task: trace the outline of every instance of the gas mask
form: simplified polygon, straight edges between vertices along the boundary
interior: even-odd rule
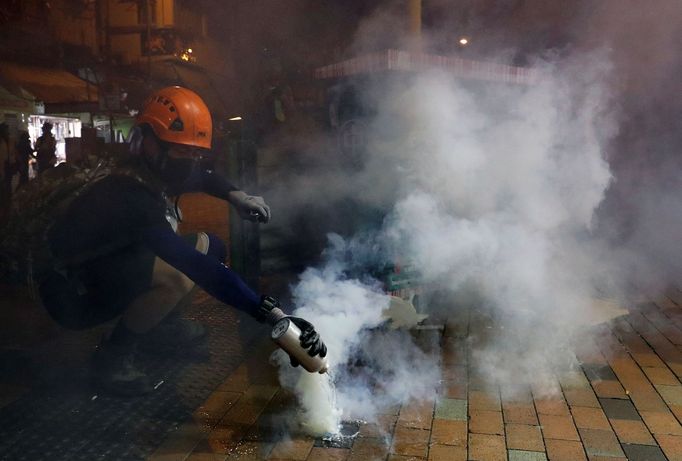
[[[163,183],[168,187],[167,192],[170,195],[177,195],[194,189],[200,184],[201,172],[201,157],[193,156],[179,156],[173,155],[170,148],[166,147],[156,160],[154,169]]]

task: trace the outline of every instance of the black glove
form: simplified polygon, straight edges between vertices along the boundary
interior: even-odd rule
[[[327,354],[327,348],[320,338],[320,336],[316,331],[313,325],[309,322],[301,318],[288,316],[287,318],[301,330],[300,343],[303,348],[308,350],[308,354],[312,357],[318,355],[324,358]],[[290,356],[290,361],[292,366],[295,367],[299,366],[299,362],[294,357]]]

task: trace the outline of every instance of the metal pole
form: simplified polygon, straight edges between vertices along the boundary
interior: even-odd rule
[[[151,42],[151,16],[152,18],[151,11],[151,0],[146,0],[145,4],[146,12],[146,24],[147,42],[144,47],[147,47],[147,58],[148,74],[148,78],[151,78],[151,50],[149,49],[149,45]]]
[[[421,51],[421,38],[422,16],[422,0],[408,0],[409,30],[409,34],[411,41],[411,45],[412,51],[418,52]]]

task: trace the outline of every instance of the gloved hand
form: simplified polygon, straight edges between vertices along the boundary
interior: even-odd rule
[[[309,322],[301,318],[289,316],[287,318],[301,330],[300,343],[304,349],[308,349],[308,353],[311,357],[318,355],[324,358],[327,354],[327,348],[320,338],[313,325]],[[290,356],[290,361],[292,366],[295,367],[299,366],[300,364],[294,357]]]
[[[269,206],[265,202],[261,196],[251,196],[242,191],[231,191],[228,196],[228,201],[235,206],[240,218],[263,223],[267,223],[270,219],[271,215]]]

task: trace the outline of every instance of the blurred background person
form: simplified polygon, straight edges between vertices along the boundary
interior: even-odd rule
[[[29,178],[29,163],[32,159],[34,150],[31,144],[31,142],[28,131],[20,131],[19,138],[16,144],[16,156],[15,167],[19,177],[18,182],[18,186],[20,187],[28,182]]]
[[[56,152],[56,147],[57,143],[52,131],[53,125],[49,122],[45,122],[42,127],[42,135],[37,140],[35,146],[36,156],[37,160],[38,172],[41,173],[55,166],[57,161]]]

